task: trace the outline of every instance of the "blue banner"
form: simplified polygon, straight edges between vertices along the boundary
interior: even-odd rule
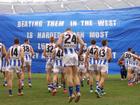
[[[120,9],[116,10],[112,10],[92,11],[76,11],[68,12],[50,13],[46,13],[24,14],[19,14],[11,15],[13,14],[8,15],[2,14],[0,16],[0,38],[4,44],[5,44],[7,49],[13,44],[13,40],[15,37],[20,39],[20,43],[22,44],[25,38],[29,38],[32,45],[35,51],[35,54],[32,65],[32,72],[37,73],[41,73],[45,72],[45,60],[42,54],[45,43],[48,43],[49,40],[48,40],[50,36],[54,36],[57,39],[62,31],[63,33],[66,28],[71,27],[73,30],[75,32],[84,39],[85,43],[90,44],[90,40],[93,38],[97,40],[97,45],[101,46],[101,40],[104,39],[108,39],[109,43],[109,47],[111,47],[113,52],[113,59],[109,67],[109,73],[113,74],[118,73],[120,69],[117,63],[118,60],[122,53],[127,50],[128,47],[132,47],[138,54],[140,51],[139,47],[140,35],[140,8],[138,7],[136,8]]]

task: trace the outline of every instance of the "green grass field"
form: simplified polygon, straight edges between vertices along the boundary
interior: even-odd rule
[[[9,97],[8,94],[7,88],[3,87],[1,81],[0,92],[0,105],[69,105],[68,100],[68,95],[62,93],[62,89],[58,90],[58,94],[57,92],[56,96],[51,96],[49,92],[48,94],[45,78],[45,74],[33,74],[33,80],[32,78],[33,87],[31,88],[30,89],[27,85],[24,89],[24,96],[17,96],[17,81],[15,78],[14,81],[13,97]],[[88,87],[85,82],[85,86],[82,88],[81,89],[82,96],[80,102],[75,105],[139,105],[140,103],[140,86],[139,84],[133,87],[128,87],[127,85],[127,81],[122,81],[119,79],[119,75],[110,75],[107,81],[106,80],[106,84],[105,88],[107,93],[104,97],[98,99],[94,93],[89,93],[89,87]],[[72,102],[71,105],[73,105],[76,103]],[[2,77],[1,80],[2,82]],[[27,83],[26,81],[25,83]]]

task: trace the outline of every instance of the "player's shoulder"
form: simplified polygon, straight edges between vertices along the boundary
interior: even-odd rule
[[[24,48],[20,45],[17,45],[18,48],[22,49]]]
[[[4,45],[2,44],[4,43],[0,43],[0,46]]]
[[[112,51],[113,50],[109,47],[107,46],[105,47],[108,51]]]
[[[53,49],[55,50],[53,51],[56,51],[60,49],[57,47]]]
[[[89,45],[87,48],[88,50],[92,48],[92,45]]]
[[[60,36],[62,37],[68,35],[66,34],[70,34],[67,32],[63,32]]]
[[[6,46],[2,43],[0,43],[0,46],[4,47]]]
[[[28,44],[26,45],[30,47],[28,48],[32,48],[32,45]]]
[[[64,32],[60,34],[59,37],[60,38],[65,38],[63,37],[67,34]]]
[[[52,50],[55,52],[61,51],[63,50],[58,47],[57,47]]]
[[[80,36],[78,35],[74,32],[71,33],[74,35]]]
[[[31,47],[33,49],[32,45],[30,45],[30,49]]]
[[[99,49],[100,48],[97,44],[95,47]]]
[[[131,52],[127,51],[125,51],[124,54],[133,54]]]
[[[68,31],[65,32],[60,35],[68,35],[66,34],[73,35],[78,35],[76,33],[71,31],[72,32],[66,32]]]
[[[56,46],[56,43],[52,43],[53,46]]]
[[[47,47],[48,46],[53,46],[54,49],[56,47],[56,43],[48,43]]]
[[[51,44],[49,43],[44,44],[47,46]]]
[[[26,44],[22,44],[20,46],[22,47]]]
[[[14,46],[12,44],[9,48],[10,51]]]
[[[123,55],[125,53],[130,53],[127,51],[123,51]]]
[[[112,49],[108,46],[105,47],[110,50]]]

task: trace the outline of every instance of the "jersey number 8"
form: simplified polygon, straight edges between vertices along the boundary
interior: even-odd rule
[[[23,46],[24,52],[29,52],[29,46]]]

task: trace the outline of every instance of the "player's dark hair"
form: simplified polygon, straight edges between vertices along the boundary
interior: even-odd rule
[[[14,44],[19,44],[19,39],[17,38],[14,39]]]
[[[64,31],[72,31],[72,29],[70,28],[68,28]]]
[[[96,44],[96,40],[94,39],[92,39],[91,42],[92,45]]]
[[[30,40],[26,38],[24,41],[24,42],[28,42]]]
[[[128,48],[128,51],[132,51],[132,48]]]
[[[105,46],[106,46],[108,41],[106,40],[102,40],[102,45]]]

